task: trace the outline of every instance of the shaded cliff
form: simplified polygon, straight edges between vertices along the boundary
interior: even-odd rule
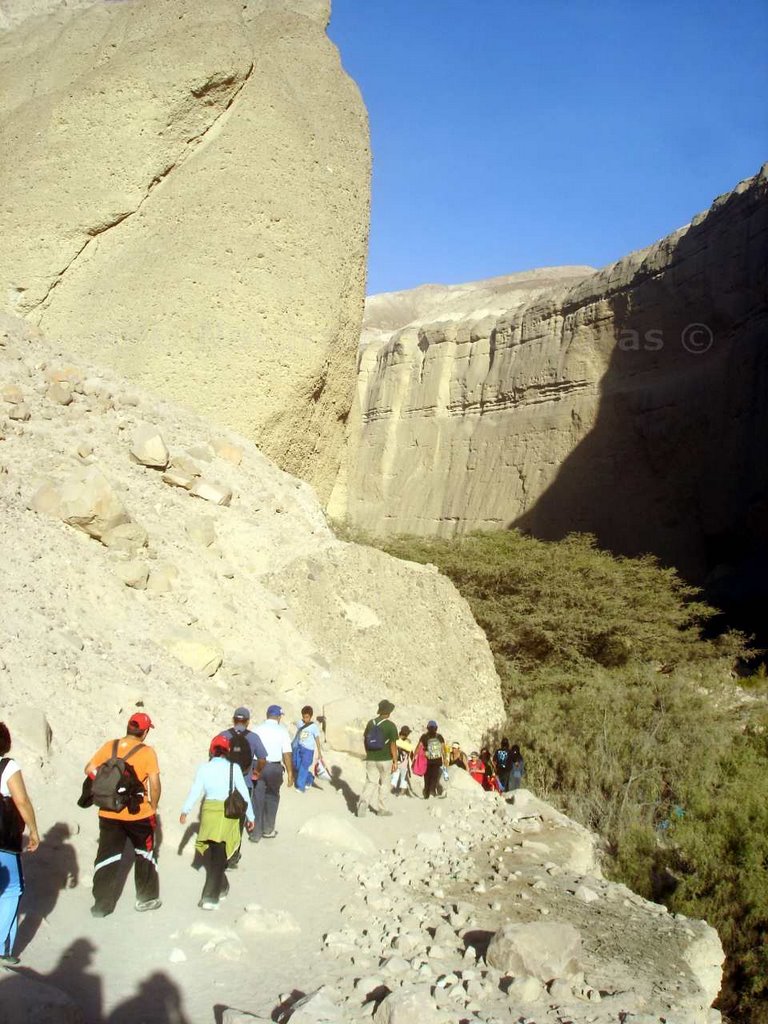
[[[768,485],[768,284],[768,184],[765,168],[685,226],[663,240],[569,286],[559,285],[506,314],[405,326],[360,353],[358,381],[359,406],[352,421],[349,462],[334,493],[334,512],[371,531],[446,535],[480,527],[521,526],[546,539],[576,531],[594,532],[602,545],[621,553],[654,552],[699,581],[721,561],[733,562],[735,546],[753,553],[765,544]]]
[[[41,13],[0,34],[0,136],[4,150],[15,155],[0,171],[0,207],[5,243],[0,258],[0,305],[39,324],[78,352],[248,435],[285,468],[302,475],[326,494],[336,471],[346,417],[353,392],[354,357],[362,316],[368,219],[370,160],[366,113],[356,86],[342,70],[337,52],[324,33],[330,5],[322,0],[267,0],[245,5],[234,0],[158,0],[67,6],[40,0],[30,10]],[[24,13],[23,6],[7,0],[0,24],[13,25]]]

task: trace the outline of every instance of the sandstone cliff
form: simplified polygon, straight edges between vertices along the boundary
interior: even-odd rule
[[[768,314],[768,176],[765,168],[683,228],[654,245],[569,285],[557,284],[508,312],[477,315],[436,311],[365,346],[359,360],[357,409],[350,419],[350,457],[332,498],[332,511],[371,531],[447,534],[479,527],[524,526],[543,538],[558,538],[571,531],[590,531],[612,550],[633,554],[651,550],[698,579],[734,547],[765,545],[765,504],[768,494],[768,351],[765,334]]]
[[[7,155],[0,172],[0,202],[4,242],[0,260],[0,301],[5,309],[29,318],[84,356],[94,358],[252,438],[273,458],[326,492],[334,475],[353,388],[354,357],[362,313],[367,238],[369,157],[366,114],[357,89],[340,67],[338,54],[324,33],[330,6],[322,0],[267,0],[246,4],[231,0],[160,0],[62,5],[46,0],[28,6],[6,1],[0,12],[10,30],[0,35],[0,139]]]

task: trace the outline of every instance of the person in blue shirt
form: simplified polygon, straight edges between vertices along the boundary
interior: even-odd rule
[[[314,784],[312,773],[312,765],[316,756],[320,763],[323,763],[319,740],[320,734],[320,727],[313,719],[314,712],[312,706],[306,706],[301,709],[301,721],[296,723],[296,733],[292,742],[292,754],[295,777],[295,790],[303,793],[306,789]]]
[[[240,819],[225,817],[224,803],[232,789],[236,789],[246,802],[246,828],[250,832],[254,825],[254,814],[241,768],[229,760],[229,738],[219,734],[210,742],[209,761],[199,766],[179,819],[182,826],[196,802],[203,796],[196,849],[201,854],[206,873],[204,888],[198,906],[205,910],[215,910],[229,891],[229,884],[225,874],[228,861],[240,846]]]

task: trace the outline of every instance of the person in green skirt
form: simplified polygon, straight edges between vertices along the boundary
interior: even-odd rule
[[[202,859],[206,874],[204,887],[198,906],[205,910],[215,910],[230,890],[226,874],[227,863],[240,846],[240,822],[238,818],[226,818],[223,805],[231,790],[236,789],[246,802],[246,829],[250,832],[254,825],[254,816],[245,781],[240,766],[229,760],[230,743],[227,735],[218,735],[211,740],[208,762],[199,766],[179,819],[181,824],[186,824],[187,817],[197,801],[203,797],[196,848]]]

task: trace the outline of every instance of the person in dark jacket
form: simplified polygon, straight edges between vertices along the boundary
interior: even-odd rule
[[[437,721],[431,720],[427,724],[426,732],[420,738],[419,743],[422,747],[427,761],[427,766],[424,778],[424,800],[432,796],[442,796],[442,788],[440,784],[445,763],[445,742],[443,737],[438,731]]]
[[[510,746],[508,738],[504,737],[501,741],[500,747],[494,752],[493,759],[497,777],[503,791],[507,791],[509,787],[509,782],[511,767],[511,763]]]

